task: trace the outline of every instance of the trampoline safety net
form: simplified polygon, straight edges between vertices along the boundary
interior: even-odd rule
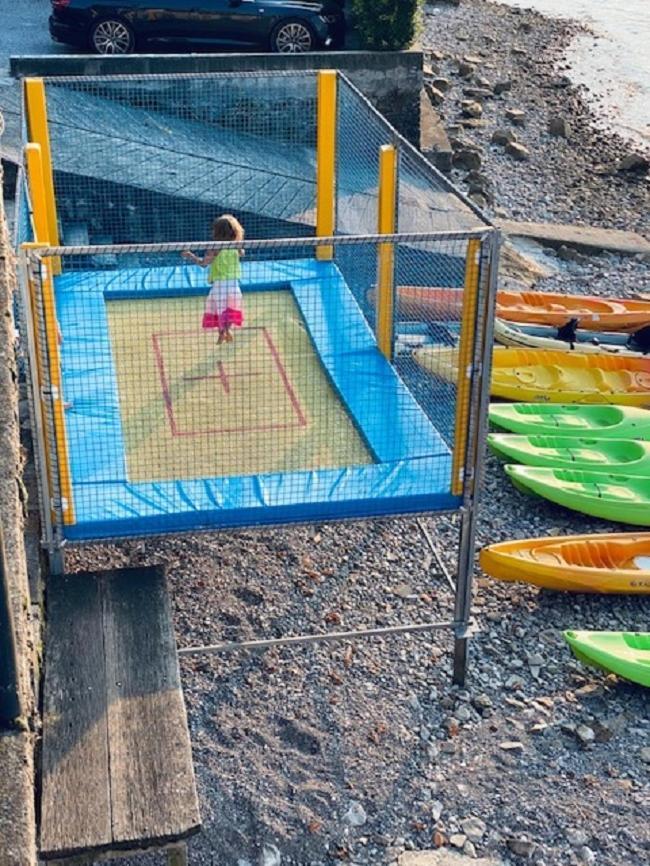
[[[451,510],[463,504],[473,476],[472,439],[479,420],[480,373],[489,359],[486,340],[496,249],[493,230],[339,73],[265,74],[40,79],[26,84],[28,129],[23,244],[25,313],[49,514],[60,538],[75,541],[236,526]]]

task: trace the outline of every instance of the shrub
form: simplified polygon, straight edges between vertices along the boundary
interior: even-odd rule
[[[363,48],[371,50],[399,50],[410,47],[418,31],[422,0],[351,0],[351,7],[353,18],[353,24],[360,38]]]

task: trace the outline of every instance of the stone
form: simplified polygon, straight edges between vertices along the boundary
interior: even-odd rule
[[[641,747],[639,754],[640,758],[643,763],[650,764],[650,747]]]
[[[576,735],[581,743],[584,747],[593,743],[595,739],[595,734],[592,728],[586,725],[579,725],[576,729]]]
[[[523,126],[525,122],[526,115],[524,111],[520,109],[507,109],[505,113],[508,120],[515,125],[519,126]]]
[[[475,100],[463,100],[461,103],[461,109],[462,113],[465,117],[480,118],[483,112],[483,109],[480,103]]]
[[[493,92],[489,89],[481,87],[466,87],[462,89],[464,95],[471,99],[481,101],[493,97]]]
[[[523,57],[527,56],[528,53],[527,50],[519,47],[513,47],[511,51],[512,54],[516,56]]]
[[[365,824],[367,820],[367,814],[362,804],[357,801],[352,801],[348,810],[343,817],[343,821],[350,826],[355,827],[361,826]]]
[[[469,78],[475,71],[475,67],[474,65],[461,60],[458,64],[458,75],[463,78]]]
[[[570,828],[566,833],[566,839],[571,846],[575,848],[583,846],[588,842],[588,834],[580,828]]]
[[[504,146],[512,142],[516,141],[516,135],[512,130],[500,129],[494,130],[491,140],[492,143]]]
[[[504,684],[507,689],[512,690],[519,690],[523,688],[525,684],[524,678],[517,674],[511,674],[506,680]]]
[[[462,849],[462,853],[467,857],[474,859],[476,856],[476,849],[473,843],[468,839],[467,839],[464,844]]]
[[[549,117],[548,130],[549,134],[554,137],[568,138],[569,132],[569,127],[565,118],[558,116]]]
[[[472,702],[475,708],[482,710],[492,708],[493,703],[490,697],[486,693],[482,693],[473,698]]]
[[[508,848],[515,854],[520,857],[529,858],[533,855],[537,847],[536,843],[533,842],[524,838],[509,838],[506,843]]]
[[[516,160],[519,161],[524,161],[530,159],[530,151],[521,143],[514,141],[508,143],[505,148],[505,152]]]
[[[437,849],[404,852],[399,858],[397,866],[470,866],[466,854],[449,848],[442,847]],[[471,860],[471,866],[504,866],[502,860],[489,857],[481,857]]]
[[[455,833],[450,836],[449,841],[450,845],[455,848],[462,849],[466,841],[466,836],[462,833]]]
[[[471,148],[467,148],[456,151],[453,156],[453,166],[459,168],[464,168],[469,171],[477,170],[481,168],[482,162],[482,158],[480,153],[477,149]]]
[[[282,858],[279,849],[274,845],[269,843],[265,843],[262,849],[259,859],[259,866],[281,866]]]
[[[494,84],[493,91],[496,95],[500,95],[506,92],[511,90],[512,86],[512,80],[501,80],[503,81],[498,81]]]
[[[646,174],[650,169],[650,160],[645,156],[635,152],[632,152],[621,159],[616,167],[619,172],[632,172]]]
[[[471,712],[468,707],[464,706],[459,706],[455,712],[456,717],[458,721],[462,723],[467,722],[471,719]]]
[[[466,55],[461,59],[466,63],[476,65],[480,65],[482,61],[480,57],[476,55]]]
[[[438,800],[434,800],[431,805],[431,813],[433,821],[437,822],[440,818],[444,809],[444,806],[442,802]]]
[[[587,846],[582,846],[577,852],[578,858],[580,862],[586,866],[592,866],[596,861],[596,856],[592,849]]]
[[[437,106],[441,105],[444,101],[445,95],[442,91],[438,90],[435,86],[427,82],[426,82],[424,86],[427,95],[432,105]]]
[[[499,748],[504,751],[513,752],[520,752],[524,750],[524,745],[519,741],[504,741],[499,744]]]
[[[460,822],[462,831],[470,842],[475,843],[479,843],[483,837],[486,831],[486,824],[479,817],[472,816],[466,819],[465,819]]]
[[[445,93],[449,90],[451,86],[451,82],[447,78],[441,77],[437,77],[432,80],[431,85],[443,93]]]

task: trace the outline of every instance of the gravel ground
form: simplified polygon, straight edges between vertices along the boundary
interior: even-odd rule
[[[650,862],[650,766],[645,762],[650,734],[647,692],[574,662],[559,633],[566,627],[647,629],[650,607],[646,598],[562,596],[523,585],[498,584],[478,574],[475,613],[479,631],[472,643],[470,677],[465,691],[450,686],[450,638],[447,633],[243,655],[186,659],[182,667],[204,822],[204,832],[191,843],[191,862],[197,866],[315,866],[322,863],[393,864],[403,850],[449,845],[464,852],[469,864],[474,855],[492,855],[504,864],[638,866]],[[168,563],[179,645],[451,617],[453,600],[414,519],[254,531],[70,550],[68,560],[73,570],[161,562]],[[493,212],[513,217],[584,222],[647,231],[648,184],[640,175],[596,172],[630,151],[618,137],[597,131],[580,92],[549,83],[563,73],[562,51],[574,26],[473,0],[429,14],[425,42],[448,55],[478,54],[491,79],[510,77],[514,85],[506,98],[484,100],[491,125],[462,132],[480,145],[494,197]],[[479,545],[516,537],[619,529],[526,497],[511,488],[496,460],[489,457],[478,537]],[[548,258],[558,269],[543,287],[630,295],[647,285],[648,262],[609,256],[569,262]],[[525,108],[528,120],[516,133],[532,153],[528,162],[515,162],[487,143],[504,108]],[[443,516],[425,521],[447,566],[454,567],[457,519]],[[545,130],[550,109],[571,119],[571,140],[550,139]],[[447,123],[456,122],[453,84],[442,105]],[[452,60],[442,59],[439,73],[454,79]]]

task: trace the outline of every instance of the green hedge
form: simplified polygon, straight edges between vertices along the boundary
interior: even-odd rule
[[[421,0],[350,0],[354,26],[362,43],[361,47],[370,50],[400,50],[411,46],[419,29]]]

